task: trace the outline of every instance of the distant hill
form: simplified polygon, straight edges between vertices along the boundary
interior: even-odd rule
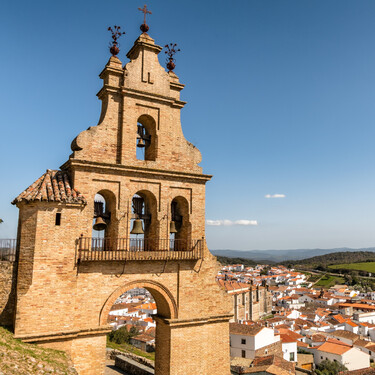
[[[309,258],[300,260],[288,260],[283,262],[286,266],[287,264],[300,265],[307,268],[314,268],[318,266],[327,267],[325,266],[336,264],[356,263],[363,262],[375,262],[375,252],[369,251],[356,251],[352,252],[337,252]]]
[[[370,248],[363,248],[359,249],[345,248],[323,249],[305,249],[283,250],[253,250],[249,251],[231,250],[211,250],[212,254],[216,256],[221,256],[233,258],[240,258],[251,259],[256,262],[260,263],[260,261],[270,263],[275,262],[275,263],[289,260],[293,261],[311,258],[311,256],[318,256],[332,253],[353,252],[375,252],[375,246]]]
[[[240,258],[233,258],[221,256],[217,256],[217,259],[223,266],[233,264],[243,264],[244,266],[248,266],[250,267],[255,266],[259,263],[250,259]]]

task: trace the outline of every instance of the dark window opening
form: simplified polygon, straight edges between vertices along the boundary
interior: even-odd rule
[[[246,344],[246,339],[241,339],[241,344],[244,345]]]
[[[242,350],[242,358],[246,358],[246,351],[244,350]]]
[[[150,160],[148,153],[149,148],[151,144],[151,136],[146,129],[142,124],[138,123],[137,126],[137,131],[136,158],[139,160]]]
[[[55,221],[55,225],[58,226],[62,225],[61,224],[61,213],[56,213]]]

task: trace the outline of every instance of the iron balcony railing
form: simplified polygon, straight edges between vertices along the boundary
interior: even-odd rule
[[[77,240],[78,256],[78,262],[91,261],[103,261],[126,260],[196,260],[202,258],[202,254],[203,240],[163,239],[147,239],[125,238],[103,238],[81,237]]]
[[[17,240],[15,239],[0,239],[0,261],[7,261],[14,262],[16,258],[16,250]]]

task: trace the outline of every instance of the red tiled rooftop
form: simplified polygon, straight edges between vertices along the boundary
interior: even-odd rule
[[[70,179],[66,171],[47,170],[44,174],[12,201],[12,204],[16,204],[23,201],[28,202],[36,201],[57,202],[61,202],[75,204],[86,204],[87,202],[80,192],[71,187]]]

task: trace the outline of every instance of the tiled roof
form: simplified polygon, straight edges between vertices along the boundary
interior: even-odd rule
[[[369,367],[369,368],[354,370],[349,371],[345,371],[339,372],[339,375],[375,375],[375,368],[373,368]]]
[[[353,348],[352,347],[348,345],[343,344],[339,344],[327,341],[318,347],[318,350],[321,351],[329,353],[341,355]]]
[[[282,333],[280,333],[280,339],[282,342],[283,343],[290,343],[298,341],[293,337],[290,335]]]
[[[334,319],[338,322],[341,323],[345,322],[345,318],[342,318],[344,317],[340,314],[338,314],[333,316],[332,315],[333,319]]]
[[[322,335],[324,334],[314,334],[311,336],[311,340],[315,342],[325,342],[326,340],[326,336]]]
[[[344,330],[335,330],[337,331],[330,332],[329,335],[331,336],[345,338],[353,340],[356,340],[361,337],[359,335],[354,333],[350,331]]]
[[[156,335],[156,329],[155,327],[151,327],[147,329],[145,333],[146,333],[150,336],[155,337]]]
[[[54,202],[59,202],[79,204],[87,204],[86,200],[76,189],[72,188],[68,174],[64,171],[48,170],[44,174],[25,190],[16,198],[13,200],[12,205],[22,201],[29,202],[37,201]]]
[[[302,347],[307,347],[308,349],[309,345],[307,343],[303,342],[297,341],[297,346]]]
[[[365,340],[361,339],[356,340],[353,344],[354,344],[354,346],[358,347],[367,348],[367,347],[372,345],[374,344],[370,341]]]
[[[230,333],[233,334],[239,335],[254,336],[261,331],[264,327],[261,326],[257,324],[252,325],[248,325],[235,323],[230,323]]]
[[[153,342],[155,339],[155,337],[153,337],[145,333],[138,335],[132,338],[135,340],[136,340],[147,343],[148,342]]]
[[[367,310],[375,310],[375,306],[367,305],[369,304],[352,303],[340,303],[339,306],[342,307],[352,307],[356,309]]]
[[[153,310],[157,309],[156,304],[157,303],[146,303],[148,304],[143,304],[137,307],[137,309]]]
[[[294,341],[296,341],[302,338],[303,338],[303,336],[289,329],[282,328],[281,329],[279,325],[277,328],[277,332],[281,335],[286,335],[292,339]]]
[[[219,279],[221,280],[217,280],[218,283],[220,287],[221,287],[227,291],[232,291],[241,290],[245,291],[250,290],[251,286],[250,284],[246,284],[244,283],[231,281],[225,280]]]
[[[258,368],[259,372],[263,371],[268,372],[272,374],[285,374],[283,373],[295,374],[295,364],[287,361],[280,357],[276,355],[268,355],[270,356],[256,357],[252,364],[254,368]]]

